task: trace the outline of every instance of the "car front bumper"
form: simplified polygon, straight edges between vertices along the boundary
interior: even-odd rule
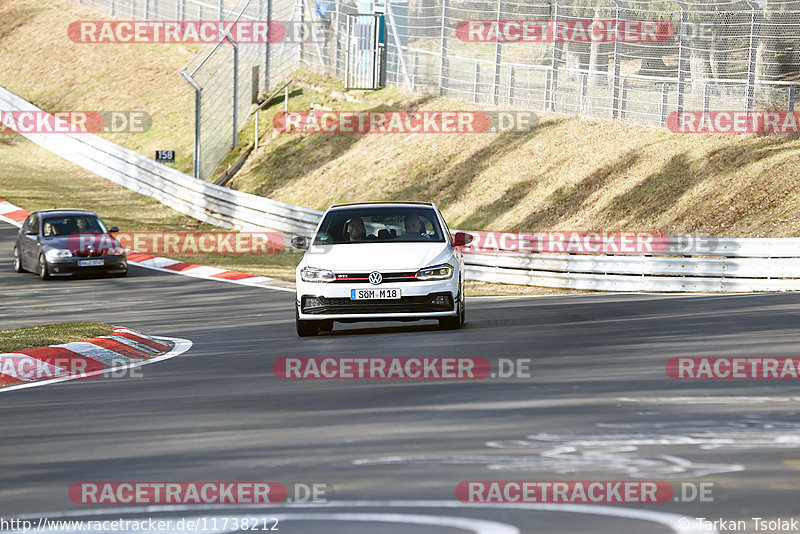
[[[321,283],[297,282],[297,305],[299,318],[305,320],[372,320],[435,319],[457,315],[458,283],[458,276],[454,275],[451,279],[439,281],[421,281],[373,285],[366,283]],[[400,299],[364,300],[351,300],[352,289],[399,289]]]
[[[55,260],[47,262],[49,272],[51,276],[69,276],[85,274],[96,274],[101,273],[116,274],[126,272],[128,268],[126,257],[112,256],[104,256],[102,257],[93,257],[89,258],[77,257],[59,258]],[[78,262],[87,259],[97,259],[105,261],[102,266],[80,266]]]

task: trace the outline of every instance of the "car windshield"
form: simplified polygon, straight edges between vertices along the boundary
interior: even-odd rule
[[[107,233],[107,229],[101,220],[96,215],[69,215],[65,216],[49,217],[43,220],[43,237],[49,237],[60,236],[81,233]]]
[[[358,242],[363,243],[398,242],[444,242],[444,236],[435,212],[432,208],[407,206],[389,207],[372,207],[366,206],[331,210],[324,218],[314,241],[315,245],[341,244]]]

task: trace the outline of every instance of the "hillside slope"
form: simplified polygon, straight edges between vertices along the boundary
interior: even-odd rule
[[[279,134],[254,154],[232,184],[234,188],[321,210],[333,203],[380,199],[432,200],[442,207],[451,227],[467,229],[516,230],[583,230],[620,229],[694,232],[720,236],[800,236],[800,158],[800,139],[782,136],[674,134],[667,130],[613,122],[596,122],[544,113],[539,127],[527,134],[369,134]],[[302,72],[296,76],[321,92],[313,96],[335,110],[470,109],[470,104],[447,99],[404,94],[394,90],[360,94],[358,104],[324,98],[342,87],[339,82]],[[309,97],[296,99],[294,110],[308,109]]]

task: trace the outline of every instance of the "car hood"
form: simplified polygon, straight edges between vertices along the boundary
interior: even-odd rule
[[[448,261],[452,254],[448,242],[423,243],[392,242],[388,243],[345,244],[309,247],[299,268],[309,266],[327,269],[337,272],[369,272],[374,270],[383,271],[413,271]]]

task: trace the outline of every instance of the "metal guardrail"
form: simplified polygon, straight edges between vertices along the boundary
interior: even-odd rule
[[[691,257],[685,254],[685,238],[674,238],[661,256],[625,255],[528,254],[501,252],[484,254],[465,253],[468,279],[492,282],[564,288],[611,291],[716,292],[779,291],[800,290],[800,238],[736,239],[696,238],[696,248]],[[23,134],[30,140],[43,148],[109,180],[141,194],[149,196],[174,209],[202,221],[231,229],[279,231],[287,237],[295,234],[309,235],[315,231],[322,212],[228,189],[196,179],[92,134]],[[0,110],[41,111],[37,107],[0,86]]]

